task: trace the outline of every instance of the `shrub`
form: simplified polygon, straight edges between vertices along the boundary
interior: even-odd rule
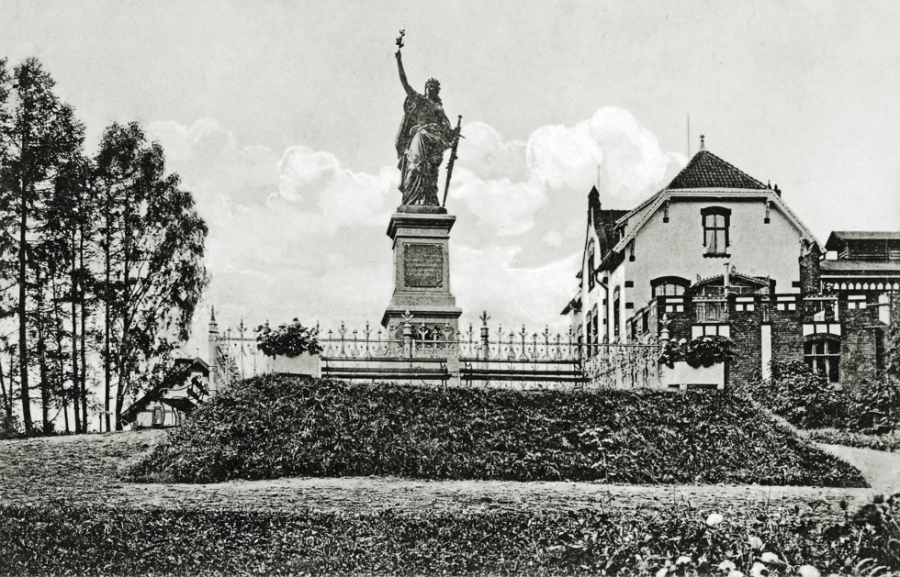
[[[845,425],[848,430],[869,434],[883,434],[897,429],[900,424],[900,381],[890,376],[886,375],[873,381],[865,381],[854,386],[847,391],[846,410],[846,421]]]
[[[772,362],[771,379],[757,379],[746,385],[736,387],[736,392],[748,396],[795,426],[806,429],[823,428],[832,428],[869,434],[880,434],[895,430],[900,422],[900,387],[894,379],[886,377],[871,382],[866,381],[841,390],[832,385],[825,376],[816,373],[802,361],[787,362]]]
[[[724,362],[733,357],[732,347],[733,343],[730,339],[720,336],[706,336],[689,340],[671,341],[667,342],[658,363],[664,364],[670,368],[674,368],[674,362],[685,361],[690,366],[694,368],[704,367],[708,368],[715,364]]]
[[[634,483],[741,483],[844,486],[866,486],[857,470],[805,442],[747,403],[726,393],[674,393],[663,391],[522,391],[449,387],[425,388],[391,385],[349,384],[323,380],[270,376],[246,381],[207,402],[131,471],[132,479],[204,483],[234,479],[255,479],[288,476],[329,476],[382,475],[434,479],[571,480]]]
[[[823,443],[893,452],[900,452],[900,431],[894,431],[877,435],[861,433],[832,428],[814,429],[803,432],[808,440]]]
[[[22,428],[17,417],[14,415],[7,416],[5,415],[0,418],[0,439],[9,439],[16,438],[22,435]]]
[[[282,355],[289,357],[295,357],[305,352],[316,354],[320,353],[322,349],[318,342],[318,331],[312,328],[304,327],[296,317],[290,324],[282,324],[275,330],[271,329],[268,323],[257,327],[257,346],[264,355],[271,357]]]
[[[698,510],[683,502],[637,512],[609,512],[597,508],[574,510],[488,510],[323,512],[299,509],[287,512],[85,508],[53,505],[39,507],[0,505],[0,574],[236,575],[361,574],[417,575],[428,574],[477,575],[727,575],[729,567],[749,575],[797,575],[805,565],[822,574],[873,574],[900,570],[896,547],[898,498],[879,498],[839,523],[819,520],[815,508],[789,511],[754,508],[739,512]]]

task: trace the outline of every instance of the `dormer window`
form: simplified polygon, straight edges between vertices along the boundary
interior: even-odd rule
[[[730,245],[729,231],[731,210],[723,207],[706,207],[701,210],[703,229],[703,244],[706,249],[705,256],[715,257],[720,256],[730,256],[727,249]]]

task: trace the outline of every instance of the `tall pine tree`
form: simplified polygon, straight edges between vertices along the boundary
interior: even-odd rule
[[[4,154],[3,163],[0,167],[0,197],[11,222],[3,223],[11,226],[7,231],[13,233],[16,257],[15,281],[17,289],[16,313],[18,318],[20,382],[23,419],[26,432],[33,431],[29,371],[31,364],[29,338],[30,312],[34,307],[36,293],[28,291],[32,281],[46,281],[38,265],[28,260],[36,255],[32,249],[43,215],[44,205],[59,167],[67,160],[79,154],[83,141],[83,128],[74,118],[71,108],[60,101],[53,91],[54,81],[35,58],[29,58],[15,68],[11,76],[10,94],[4,103],[4,117],[0,119],[0,137]]]

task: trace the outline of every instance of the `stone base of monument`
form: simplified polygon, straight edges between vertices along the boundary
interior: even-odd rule
[[[273,360],[272,372],[278,374],[309,376],[317,378],[321,377],[321,360],[318,354],[313,355],[307,352],[291,358],[285,355],[276,355]]]
[[[461,309],[456,306],[455,297],[451,294],[449,259],[449,233],[457,217],[447,214],[444,207],[405,205],[392,215],[387,232],[393,243],[394,267],[394,292],[381,320],[382,326],[392,328],[391,338],[402,339],[403,323],[410,322],[416,332],[416,339],[421,330],[426,330],[431,340],[446,340],[444,335],[450,335],[450,340],[455,340]]]

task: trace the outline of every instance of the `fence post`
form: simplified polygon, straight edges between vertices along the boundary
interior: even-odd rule
[[[408,318],[404,317],[404,321],[402,333],[403,335],[403,353],[405,357],[410,358],[413,356],[413,349],[412,345],[413,333],[413,328],[411,322],[410,323],[411,316]]]
[[[214,395],[217,389],[216,384],[217,358],[218,336],[218,329],[215,317],[214,307],[211,307],[211,316],[208,331],[208,339],[209,349],[208,354],[209,372],[209,376],[208,380],[209,384],[209,394]]]
[[[481,354],[482,360],[488,360],[490,355],[489,344],[489,329],[487,323],[490,317],[487,314],[485,310],[481,316],[482,324],[480,329],[481,345]]]

